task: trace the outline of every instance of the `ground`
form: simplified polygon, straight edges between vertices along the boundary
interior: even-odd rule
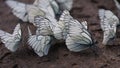
[[[80,52],[77,53],[71,52],[68,50],[64,43],[58,44],[53,45],[50,49],[49,53],[47,56],[41,57],[37,56],[31,48],[27,45],[26,40],[28,33],[26,27],[27,26],[29,25],[32,30],[33,33],[35,33],[35,29],[32,24],[28,24],[23,22],[13,15],[10,8],[5,4],[4,0],[0,0],[0,29],[1,29],[10,33],[12,33],[14,28],[15,27],[17,23],[21,23],[23,34],[23,38],[24,42],[21,43],[20,47],[17,51],[13,53],[8,50],[4,47],[4,44],[0,42],[0,68],[119,68],[120,66],[120,44],[120,28],[118,25],[117,30],[116,38],[107,44],[109,45],[107,46],[102,45],[102,41],[103,35],[102,31],[100,27],[100,21],[98,15],[98,9],[101,8],[108,9],[110,10],[120,18],[120,11],[116,8],[114,3],[113,0],[74,0],[73,8],[71,11],[71,15],[75,18],[80,21],[87,20],[88,22],[89,31],[92,35],[93,39],[97,42],[96,45],[98,47],[91,47],[90,49]],[[19,0],[19,1],[27,3],[31,3],[34,1],[32,0]]]

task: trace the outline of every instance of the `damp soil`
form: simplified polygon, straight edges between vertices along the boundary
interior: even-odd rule
[[[48,55],[43,57],[40,57],[35,54],[31,47],[28,46],[26,42],[28,36],[28,32],[26,27],[29,25],[32,30],[33,33],[35,33],[35,27],[31,24],[25,23],[20,20],[12,14],[11,9],[3,2],[6,0],[0,0],[0,29],[1,29],[10,33],[12,33],[14,28],[15,27],[17,23],[21,23],[21,26],[23,34],[22,40],[25,42],[21,42],[19,49],[15,52],[13,53],[6,49],[3,43],[0,42],[0,68],[119,68],[120,66],[120,28],[118,25],[117,29],[116,38],[108,43],[108,46],[105,46],[101,44],[103,36],[103,33],[100,27],[100,21],[98,15],[98,9],[102,8],[111,10],[115,14],[120,18],[120,11],[116,8],[114,3],[113,0],[74,0],[73,9],[70,11],[72,16],[78,20],[81,21],[86,20],[88,21],[89,31],[91,33],[94,40],[95,42],[96,40],[96,46],[98,47],[92,47],[87,50],[80,52],[77,53],[69,51],[64,43],[62,43],[56,44],[51,47]],[[34,1],[32,0],[19,0],[19,1],[27,3],[31,3]]]

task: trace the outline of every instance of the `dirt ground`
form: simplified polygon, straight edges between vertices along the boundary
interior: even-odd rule
[[[93,37],[96,42],[97,40],[97,44],[96,44],[98,48],[95,50],[96,52],[93,51],[94,48],[91,48],[87,50],[80,52],[77,53],[71,52],[67,49],[64,43],[58,44],[56,44],[51,47],[48,55],[40,58],[40,57],[36,55],[32,49],[25,43],[21,43],[20,48],[14,53],[11,52],[5,48],[3,43],[0,42],[0,68],[120,68],[120,31],[120,27],[117,28],[117,31],[116,38],[110,42],[109,42],[108,46],[104,46],[101,44],[103,35],[102,31],[100,27],[100,21],[98,15],[98,9],[101,8],[108,9],[112,11],[120,18],[120,11],[116,8],[114,3],[113,0],[74,0],[73,8],[71,11],[71,15],[79,21],[86,20],[88,21],[89,30]],[[12,14],[11,9],[3,2],[6,0],[0,0],[0,29],[1,29],[10,33],[12,33],[14,28],[15,27],[17,23],[21,23],[23,34],[23,39],[26,43],[25,39],[26,40],[28,33],[26,27],[28,25],[32,28],[32,32],[35,33],[35,29],[33,26],[33,25],[25,23],[20,20]],[[27,3],[31,3],[34,1],[32,0],[17,0],[19,1]]]

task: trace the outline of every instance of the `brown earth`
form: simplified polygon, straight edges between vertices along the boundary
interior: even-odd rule
[[[71,52],[67,49],[64,43],[58,44],[56,44],[51,47],[48,55],[40,58],[40,57],[36,55],[32,49],[25,43],[21,43],[21,45],[19,49],[14,53],[12,53],[8,50],[5,48],[3,43],[0,43],[0,68],[120,68],[120,45],[120,31],[118,26],[117,30],[117,34],[115,39],[110,42],[109,41],[109,46],[106,46],[106,47],[101,44],[103,34],[99,24],[100,23],[98,15],[98,9],[101,8],[108,9],[112,11],[120,18],[120,12],[115,6],[114,2],[111,0],[74,0],[74,3],[73,8],[71,11],[72,16],[80,21],[85,20],[86,20],[90,23],[88,23],[89,27],[89,31],[90,31],[95,41],[96,39],[98,48],[95,50],[96,52],[93,51],[93,48],[80,52],[77,53]],[[30,24],[25,23],[20,20],[11,13],[11,9],[4,3],[4,0],[0,0],[0,29],[1,29],[10,33],[12,33],[14,28],[15,27],[17,23],[21,23],[23,34],[23,40],[25,41],[28,33],[26,27],[28,24],[32,28],[33,32],[35,32],[35,28]],[[19,0],[19,1],[27,3],[31,3],[34,1],[32,0]]]

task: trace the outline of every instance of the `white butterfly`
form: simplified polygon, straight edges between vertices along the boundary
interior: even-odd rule
[[[58,4],[59,6],[61,11],[67,10],[70,11],[72,9],[73,1],[74,0],[55,0]]]
[[[0,30],[0,36],[1,40],[5,45],[6,48],[13,52],[15,52],[19,46],[20,45],[18,45],[21,39],[21,31],[20,24],[16,25],[16,26],[14,30],[13,34],[10,34],[4,31]]]
[[[46,16],[46,17],[38,15],[36,17],[35,15],[34,22],[35,26],[37,27],[36,34],[37,35],[31,35],[31,33],[29,29],[28,28],[30,36],[29,37],[28,42],[29,44],[40,57],[41,57],[48,54],[49,49],[51,44],[52,43],[56,42],[54,38],[53,39],[53,34],[54,28],[58,27],[57,26],[57,22],[56,19],[52,17],[49,15]],[[50,42],[53,40],[54,40],[54,42]],[[37,47],[39,48],[36,48]]]
[[[119,24],[119,20],[116,15],[115,15],[109,10],[99,9],[99,16],[101,21],[100,22],[101,27],[104,32],[103,42],[102,42],[105,46],[109,40],[114,38],[115,37],[116,29],[117,25]]]
[[[115,3],[116,7],[120,10],[120,5],[118,1],[117,0],[113,0]]]
[[[57,21],[58,29],[57,27],[54,31],[54,36],[58,39],[65,39],[65,36],[67,35],[68,27],[69,29],[68,25],[69,26],[68,24],[71,19],[73,19],[72,15],[71,17],[68,11],[66,10],[64,10],[64,11],[60,17],[58,23]],[[85,21],[81,23],[81,25],[82,23],[87,30],[87,22]]]
[[[29,33],[28,44],[34,49],[35,53],[41,57],[48,54],[49,49],[51,45],[52,37],[48,36],[44,36],[36,34],[37,35],[32,35],[32,34],[29,28],[28,29]]]
[[[55,38],[60,40],[61,39],[65,39],[65,38],[67,34],[67,29],[65,28],[68,28],[68,23],[64,22],[67,21],[71,20],[70,19],[70,16],[69,18],[65,18],[68,17],[66,12],[64,11],[60,17],[58,22],[57,23],[57,27],[53,29],[55,30],[53,30],[54,36]],[[66,19],[68,20],[65,20]]]
[[[93,41],[90,34],[87,30],[87,22],[86,21],[81,23],[80,24],[77,20],[73,19],[73,18],[67,10],[65,10],[62,14],[60,20],[58,24],[60,25],[61,31],[53,31],[57,33],[55,36],[56,38],[58,35],[58,39],[59,37],[63,37],[64,41],[65,40],[67,47],[70,51],[72,51],[76,52],[84,50],[90,47],[93,43]]]
[[[50,20],[44,17],[40,16],[35,16],[35,24],[37,28],[36,33],[39,35],[45,35],[43,36],[48,35],[53,35],[53,32],[51,28],[53,25],[52,25]]]
[[[32,4],[25,4],[17,1],[11,0],[7,0],[6,3],[11,9],[12,7],[12,10],[13,14],[22,20],[22,21],[26,22],[30,21],[29,22],[34,24],[34,18],[37,14],[38,15],[44,16],[49,15],[53,17],[55,17],[54,11],[53,10],[48,0],[34,0],[36,1]]]
[[[49,36],[54,34],[55,31],[58,31],[62,29],[58,28],[60,26],[55,18],[50,16],[51,15],[47,15],[46,17],[38,15],[36,17],[35,15],[34,22],[35,26],[36,24],[37,29],[38,30],[36,30],[38,34],[43,35],[49,35]]]

